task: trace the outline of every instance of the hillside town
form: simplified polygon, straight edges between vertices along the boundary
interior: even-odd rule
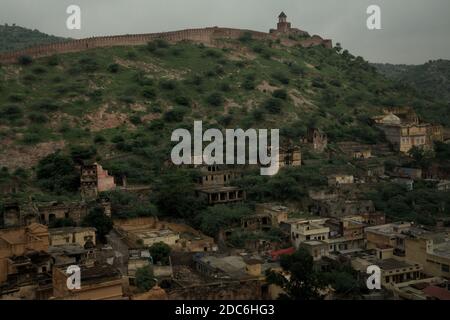
[[[216,164],[173,164],[167,151],[150,170],[130,156],[140,145],[128,147],[123,136],[108,137],[121,152],[102,153],[105,138],[93,138],[100,151],[70,149],[72,160],[66,163],[60,150],[45,156],[32,166],[43,193],[34,185],[25,183],[17,176],[0,181],[1,214],[0,227],[0,300],[273,300],[285,297],[294,299],[417,300],[450,300],[450,164],[443,154],[450,151],[450,128],[426,121],[410,105],[387,106],[376,114],[363,115],[364,126],[353,139],[347,139],[312,121],[301,135],[296,132],[281,140],[278,162],[280,171],[274,177],[260,177],[261,164],[230,165]],[[280,45],[333,50],[331,41],[292,27],[282,11],[276,29],[253,37],[280,41]],[[150,39],[143,35],[112,40],[104,38],[50,45],[23,50],[34,58],[48,57],[57,51],[77,53],[92,44],[96,48],[112,45],[107,41],[122,41],[128,45],[147,43]],[[181,36],[209,43],[224,33],[235,40],[243,35],[230,30],[213,28],[207,31],[185,32]],[[316,287],[308,296],[296,296],[289,284],[299,277],[296,262],[308,273],[302,275]],[[380,288],[368,287],[370,265],[379,268]],[[67,271],[74,266],[79,268],[80,286],[71,288],[73,274]],[[0,60],[8,63],[18,58],[19,52],[0,55]],[[376,134],[370,143],[359,138],[369,129]],[[263,84],[262,94],[272,94],[275,90],[268,83]],[[168,41],[178,41],[179,34],[164,35]],[[162,125],[150,133],[157,137],[162,136]],[[155,155],[152,150],[137,154],[150,158]],[[10,171],[0,162],[5,177]],[[125,161],[125,169],[113,161]],[[149,180],[135,178],[149,175]],[[69,185],[76,188],[65,193]],[[313,66],[315,72],[321,68]]]
[[[117,189],[143,195],[151,191],[151,187],[132,188],[124,180],[120,186],[99,163],[80,166],[80,202],[59,202],[39,203],[31,201],[26,207],[13,202],[4,204],[0,234],[0,294],[2,299],[137,299],[276,299],[283,289],[266,281],[266,270],[282,271],[279,257],[292,254],[299,248],[305,249],[313,258],[315,269],[330,270],[343,264],[355,270],[358,278],[365,279],[367,266],[376,265],[380,267],[382,289],[361,293],[359,299],[449,299],[450,253],[448,219],[439,220],[435,226],[424,226],[413,222],[388,219],[384,212],[377,211],[372,200],[365,199],[361,190],[391,181],[405,186],[405,192],[413,189],[416,183],[431,181],[437,190],[450,190],[450,177],[401,166],[388,171],[384,165],[374,163],[388,154],[408,151],[415,144],[428,149],[436,139],[443,141],[443,129],[427,124],[420,124],[415,113],[393,110],[374,118],[374,124],[387,133],[392,148],[357,144],[352,142],[340,143],[336,149],[329,149],[327,135],[318,129],[311,128],[307,136],[294,147],[282,149],[280,159],[282,169],[293,166],[308,166],[302,159],[302,150],[308,149],[328,157],[345,157],[351,165],[358,168],[355,174],[337,172],[327,175],[328,186],[320,189],[311,188],[302,204],[303,210],[285,203],[256,203],[253,214],[243,217],[234,225],[221,228],[216,237],[210,237],[184,223],[149,217],[114,219],[112,229],[106,236],[106,241],[98,243],[98,233],[94,227],[83,227],[80,223],[92,207],[102,208],[102,214],[111,218],[111,203],[104,192]],[[201,165],[191,169],[200,171],[195,192],[208,206],[246,202],[246,190],[230,183],[242,177],[248,169]],[[65,270],[69,265],[78,265],[81,269],[81,290],[69,290],[66,284],[68,276]],[[154,284],[146,293],[139,290],[136,283],[139,269],[151,267]],[[237,231],[252,235],[239,248],[229,241]],[[77,226],[49,228],[56,219],[72,219]],[[165,256],[157,261],[152,254],[161,243],[169,249]],[[331,287],[324,291],[324,299],[334,299],[338,295]],[[277,230],[278,237],[270,239],[263,234]],[[3,197],[15,191],[11,189],[2,191]]]

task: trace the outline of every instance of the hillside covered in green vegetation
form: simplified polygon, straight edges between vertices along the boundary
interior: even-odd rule
[[[421,94],[428,98],[434,98],[441,99],[449,104],[450,100],[450,60],[444,60],[441,59],[430,61],[422,65],[404,65],[382,64],[374,64],[377,70],[391,79],[408,85],[416,89]]]
[[[12,51],[29,47],[35,45],[54,43],[68,40],[69,39],[54,36],[43,33],[37,30],[33,30],[18,26],[14,25],[6,25],[0,25],[0,52],[5,52]]]
[[[15,196],[40,200],[79,199],[79,178],[74,166],[81,161],[97,161],[117,178],[126,176],[130,184],[150,184],[154,192],[153,198],[146,202],[125,194],[112,195],[113,216],[135,216],[156,213],[172,217],[189,218],[204,231],[210,233],[230,221],[239,221],[239,217],[249,212],[247,207],[238,207],[232,210],[227,207],[203,208],[193,196],[193,172],[166,167],[173,144],[170,139],[172,131],[177,128],[192,129],[194,120],[203,120],[203,128],[279,128],[282,141],[299,142],[310,126],[322,128],[332,143],[348,140],[372,144],[385,141],[383,135],[370,124],[370,117],[379,114],[384,107],[409,106],[416,108],[423,120],[437,120],[449,126],[450,116],[448,112],[439,114],[439,103],[418,94],[414,89],[386,79],[361,57],[355,57],[346,50],[318,47],[284,46],[280,42],[255,40],[247,36],[237,40],[224,40],[216,47],[186,42],[170,44],[162,40],[149,43],[145,46],[103,48],[33,60],[22,56],[19,64],[0,66],[0,136],[2,148],[0,152],[1,179],[19,179],[23,192]],[[303,159],[316,160],[317,164],[286,170],[272,178],[250,175],[238,184],[245,187],[251,201],[293,201],[305,196],[309,187],[326,185],[326,174],[332,173],[346,165],[346,160],[329,160],[303,150]],[[403,208],[406,215],[411,213],[411,207]],[[443,196],[435,193],[428,196]]]

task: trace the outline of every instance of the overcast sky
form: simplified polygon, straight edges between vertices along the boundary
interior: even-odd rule
[[[450,59],[450,0],[0,0],[0,23],[16,24],[51,34],[75,38],[106,35],[158,32],[200,27],[215,26],[242,28],[268,32],[268,28],[273,28],[279,13],[284,10],[293,26],[324,37],[333,39],[334,43],[339,42],[352,53],[373,62],[420,64],[432,59]],[[66,25],[66,8],[73,3],[81,7],[82,21],[82,30],[67,30]],[[366,10],[371,3],[381,6],[382,30],[368,30],[366,26],[367,15]]]

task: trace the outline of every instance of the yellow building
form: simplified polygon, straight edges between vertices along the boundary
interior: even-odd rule
[[[429,233],[425,233],[420,235],[412,235],[405,239],[405,260],[416,262],[423,264],[425,273],[432,276],[450,279],[450,242],[445,234]]]
[[[77,244],[84,248],[87,242],[95,246],[96,237],[96,229],[91,227],[66,227],[62,228],[49,229],[50,239],[50,246],[61,246],[71,244]]]
[[[33,223],[28,226],[24,227],[0,230],[0,283],[1,283],[7,280],[8,274],[12,273],[14,269],[12,265],[14,262],[11,258],[16,257],[20,257],[32,251],[41,252],[48,252],[49,240],[48,228],[42,224]]]
[[[53,299],[70,300],[119,300],[123,299],[123,281],[120,272],[108,264],[91,267],[81,267],[81,288],[72,290],[68,289],[67,284],[68,274],[66,274],[65,268],[53,268]]]

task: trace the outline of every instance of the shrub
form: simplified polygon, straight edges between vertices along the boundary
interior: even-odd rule
[[[272,78],[280,82],[281,83],[286,85],[289,84],[290,80],[288,76],[284,73],[280,71],[276,72],[275,71],[272,75]]]
[[[38,75],[46,73],[48,71],[42,66],[37,66],[33,68],[32,71],[34,74]]]
[[[177,82],[173,80],[161,80],[159,84],[162,89],[167,90],[175,90],[177,87]]]
[[[94,143],[98,144],[102,144],[106,142],[106,138],[102,135],[100,134],[96,134],[94,138]]]
[[[176,96],[174,100],[175,103],[182,106],[190,106],[190,100],[187,96],[181,95],[177,96]]]
[[[187,111],[183,108],[179,107],[176,107],[171,110],[167,111],[163,116],[163,119],[168,122],[181,122],[183,119],[186,112]]]
[[[51,66],[55,66],[59,65],[59,57],[56,55],[52,55],[54,56],[49,57],[47,61],[47,65]]]
[[[281,100],[286,100],[288,98],[288,94],[286,90],[284,89],[278,89],[274,91],[272,95],[274,98],[283,99]]]
[[[112,63],[114,64],[110,64],[107,69],[109,72],[113,73],[117,73],[119,71],[120,67],[117,63]]]
[[[49,100],[45,99],[32,104],[32,108],[35,110],[40,111],[42,110],[50,112],[52,111],[56,111],[59,107],[53,102]]]
[[[223,95],[219,92],[214,92],[208,96],[207,99],[208,104],[214,106],[220,106],[224,103],[224,99]]]
[[[2,108],[1,112],[1,116],[6,118],[9,120],[16,120],[22,118],[23,114],[22,110],[17,106],[15,105],[9,105],[7,106]]]
[[[29,65],[33,62],[33,60],[31,56],[25,55],[23,55],[18,57],[18,62],[19,64],[24,66]]]
[[[142,92],[142,96],[148,99],[154,99],[156,96],[156,92],[154,88],[144,88]]]
[[[264,108],[269,112],[273,114],[276,114],[281,112],[283,101],[277,98],[270,98],[264,102]]]
[[[45,114],[38,112],[32,112],[28,115],[28,119],[32,122],[38,124],[42,124],[48,122],[48,118]]]

